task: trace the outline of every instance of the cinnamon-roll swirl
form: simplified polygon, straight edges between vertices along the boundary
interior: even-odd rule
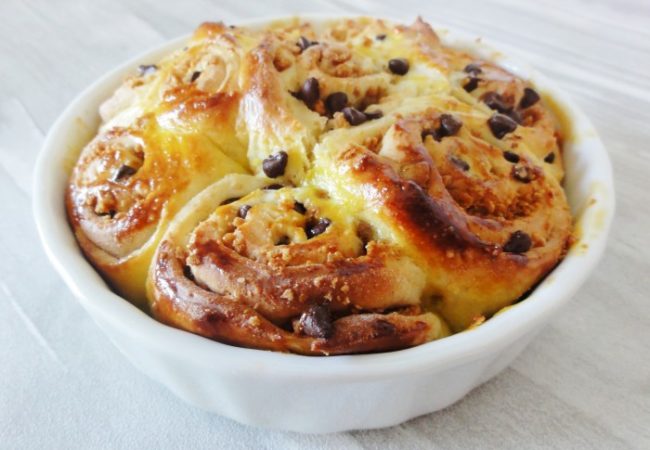
[[[572,220],[562,186],[562,131],[556,114],[534,86],[491,62],[443,45],[431,27],[420,19],[408,27],[374,19],[360,18],[331,21],[317,25],[294,19],[256,30],[205,23],[197,30],[187,47],[152,65],[141,66],[139,75],[129,78],[101,108],[102,123],[96,138],[84,149],[70,179],[67,202],[70,220],[84,253],[119,293],[141,305],[146,296],[152,316],[163,322],[231,345],[315,355],[387,351],[418,345],[476,325],[521,298],[561,260],[571,239]]]
[[[446,327],[433,313],[423,311],[419,304],[425,282],[424,273],[395,247],[375,240],[368,225],[344,214],[328,200],[326,194],[313,187],[265,189],[257,177],[231,175],[225,178],[197,196],[179,215],[162,241],[152,268],[151,284],[152,312],[160,320],[218,340],[244,346],[309,354],[331,354],[394,349],[418,344],[444,335]]]
[[[90,260],[118,292],[141,306],[146,306],[145,286],[146,274],[155,249],[170,219],[195,194],[228,173],[245,173],[248,165],[245,155],[245,143],[231,131],[236,125],[241,95],[239,87],[239,60],[244,51],[240,45],[234,44],[223,26],[212,24],[199,28],[185,50],[177,52],[155,65],[140,66],[138,74],[128,79],[100,108],[102,122],[98,134],[83,150],[70,178],[66,199],[69,218],[81,247]]]

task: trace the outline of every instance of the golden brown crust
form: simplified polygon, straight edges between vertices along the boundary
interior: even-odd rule
[[[300,314],[308,302],[326,301],[332,311],[382,309],[418,304],[424,282],[423,276],[411,263],[390,247],[374,241],[364,242],[338,220],[316,216],[323,206],[305,206],[304,212],[294,211],[295,200],[289,192],[269,191],[261,201],[255,194],[223,207],[195,229],[188,250],[188,262],[196,279],[214,292],[225,292],[239,302],[251,304],[272,321],[283,321]],[[322,222],[328,224],[321,234],[309,237]],[[245,219],[236,215],[244,205],[248,208]]]
[[[84,149],[71,177],[66,198],[69,219],[84,253],[120,294],[142,304],[146,284],[151,312],[161,321],[229,344],[314,355],[385,351],[416,345],[477,324],[522,296],[560,261],[568,244],[572,222],[563,189],[562,134],[554,114],[530,84],[492,63],[443,45],[433,29],[419,18],[411,27],[361,18],[335,21],[318,26],[297,20],[276,23],[260,31],[205,22],[199,27],[186,47],[127,80],[100,109],[103,122],[95,139]]]
[[[290,332],[271,322],[252,307],[224,295],[219,295],[199,287],[183,274],[183,260],[175,256],[168,242],[162,242],[155,265],[155,301],[152,306],[152,313],[160,320],[171,325],[191,331],[200,335],[234,345],[277,351],[288,351],[309,355],[328,355],[393,350],[420,344],[444,335],[443,325],[432,314],[408,315],[395,313],[385,314],[356,314],[345,316],[331,322],[332,331],[325,337],[308,336],[298,331]]]
[[[473,170],[472,174],[452,162],[454,145],[446,145],[431,158],[420,138],[422,127],[400,121],[393,128],[411,128],[408,139],[400,142],[401,150],[410,153],[396,170],[391,163],[368,150],[355,146],[341,153],[337,160],[340,172],[347,172],[354,181],[350,184],[367,205],[372,205],[395,227],[429,269],[428,279],[432,295],[437,298],[439,311],[456,331],[466,328],[476,317],[494,312],[522,295],[556,264],[564,252],[571,227],[571,218],[563,191],[554,178],[546,176],[542,170],[524,156],[520,157],[519,166],[529,168],[535,179],[525,183],[512,178],[511,170],[504,170],[500,177],[495,176],[495,167],[490,171]],[[464,141],[467,147],[463,162],[473,166],[480,158],[469,158],[470,154],[485,156],[491,150],[499,154],[487,158],[501,162],[501,152],[480,141]],[[504,251],[511,236],[522,229],[532,238],[532,246],[523,253]],[[419,177],[405,177],[403,168],[419,166]],[[451,194],[467,196],[458,200]],[[485,300],[491,305],[485,310]],[[413,154],[421,154],[419,161]],[[460,301],[466,307],[458,307]]]
[[[260,189],[259,178],[229,176],[195,197],[172,224],[161,244],[151,269],[152,311],[154,316],[165,322],[191,330],[202,335],[238,345],[311,354],[332,354],[400,348],[440,337],[446,333],[446,327],[433,313],[424,313],[419,305],[425,282],[423,272],[393,247],[376,241],[362,223],[339,214],[335,206],[323,193],[311,188]]]
[[[236,72],[221,75],[219,84],[188,82],[194,68],[201,68],[204,82],[212,67],[213,73],[233,58],[223,57],[204,41],[222,36],[224,28],[216,24],[199,28],[193,44],[185,51],[156,66],[155,71],[130,78],[101,108],[104,121],[98,134],[85,148],[72,172],[66,194],[68,217],[84,253],[120,293],[140,305],[145,306],[145,278],[153,252],[169,221],[183,204],[203,188],[228,173],[240,173],[245,170],[240,163],[246,159],[236,154],[243,152],[244,144],[232,133],[240,104],[240,91],[232,89]]]

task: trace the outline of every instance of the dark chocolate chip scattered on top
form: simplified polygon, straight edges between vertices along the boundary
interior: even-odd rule
[[[527,108],[533,105],[539,101],[540,97],[538,93],[532,88],[526,87],[524,91],[523,95],[519,103],[519,107],[523,109]]]
[[[476,63],[469,63],[471,64],[467,64],[463,70],[464,72],[475,76],[483,72],[482,71],[481,66]]]
[[[183,270],[183,272],[184,276],[190,280],[194,281],[195,279],[191,267],[188,265],[184,265]]]
[[[523,120],[522,116],[519,111],[515,110],[517,109],[513,109],[509,111],[504,113],[518,124],[522,124]]]
[[[530,183],[533,179],[533,173],[531,169],[526,166],[520,165],[515,165],[512,169],[511,174],[514,179],[523,183]]]
[[[497,139],[501,139],[507,134],[512,132],[516,130],[517,126],[517,122],[511,118],[505,115],[500,113],[496,113],[488,119],[488,124],[490,129],[492,133]]]
[[[507,242],[503,246],[503,251],[511,253],[519,253],[519,254],[527,252],[532,246],[532,241],[529,235],[523,231],[519,230],[512,233],[509,238]]]
[[[270,156],[263,160],[262,167],[263,171],[267,177],[271,178],[275,178],[284,175],[285,170],[288,162],[288,155],[285,151],[281,151]]]
[[[298,41],[297,44],[301,51],[301,52],[312,46],[316,45],[319,43],[316,41],[312,41],[303,36],[301,36]]]
[[[367,121],[367,116],[362,112],[353,107],[345,107],[342,111],[345,118],[348,123],[353,126],[359,125]]]
[[[456,118],[452,115],[448,114],[442,114],[440,117],[440,126],[438,130],[439,137],[452,136],[456,135],[462,126],[462,122]]]
[[[464,90],[469,93],[473,91],[477,88],[480,81],[480,79],[475,77],[470,77],[464,82],[463,87]]]
[[[316,78],[311,77],[304,81],[300,89],[299,93],[299,97],[307,106],[311,107],[319,100],[320,94],[319,82]]]
[[[321,218],[317,220],[312,219],[308,222],[305,228],[306,236],[310,239],[321,234],[325,232],[331,223],[329,219],[325,218]]]
[[[348,102],[348,97],[346,93],[342,92],[335,92],[328,95],[325,99],[325,104],[327,111],[331,114],[338,112],[342,110],[347,106]]]
[[[305,214],[307,210],[303,203],[296,201],[294,203],[293,209],[300,214]]]
[[[298,328],[305,335],[316,338],[328,338],[332,336],[334,329],[330,310],[327,305],[312,305],[302,314],[298,322]]]
[[[507,113],[513,109],[512,105],[508,104],[501,95],[494,91],[490,91],[482,95],[481,99],[490,109],[495,110],[501,113]]]
[[[503,152],[504,159],[505,158],[508,162],[515,163],[516,163],[520,161],[520,157],[518,154],[507,150]]]
[[[389,70],[393,73],[397,75],[405,75],[409,70],[409,61],[404,58],[396,58],[389,60],[388,65]]]
[[[245,219],[248,213],[252,207],[251,205],[245,204],[240,207],[237,214],[239,218]]]
[[[388,337],[396,334],[398,328],[392,323],[387,320],[382,319],[378,319],[372,324],[375,337]]]
[[[431,136],[434,140],[439,141],[440,141],[440,137],[435,129],[431,128],[427,128],[423,130],[422,129],[421,136],[423,141],[425,140],[427,136]]]

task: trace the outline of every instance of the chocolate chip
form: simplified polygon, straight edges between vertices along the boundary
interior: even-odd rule
[[[263,160],[262,167],[263,171],[267,177],[271,178],[275,178],[283,175],[285,171],[287,164],[288,160],[288,156],[286,152],[282,151],[270,156]]]
[[[514,253],[525,253],[531,248],[532,244],[532,240],[528,234],[520,230],[518,230],[511,234],[507,242],[504,244],[503,249],[505,252]]]
[[[514,120],[507,116],[499,113],[496,113],[488,119],[488,123],[489,127],[493,134],[497,139],[501,139],[507,134],[513,132],[517,128],[517,124]]]
[[[513,178],[521,182],[525,183],[529,183],[533,178],[532,170],[525,166],[521,165],[517,165],[512,168],[511,174]]]
[[[475,90],[478,86],[480,79],[475,77],[471,77],[467,79],[463,86],[464,90],[469,93]]]
[[[505,158],[508,162],[515,163],[519,162],[520,158],[521,157],[517,154],[513,152],[507,150],[503,152],[504,159]]]
[[[481,99],[490,109],[495,110],[501,113],[506,113],[512,110],[512,106],[505,101],[501,95],[494,91],[490,91],[482,95]]]
[[[544,161],[547,163],[551,164],[554,162],[555,158],[555,153],[553,152],[551,152],[545,156]]]
[[[305,231],[307,236],[309,239],[324,233],[331,223],[329,219],[325,218],[321,218],[317,220],[312,219],[307,223]]]
[[[311,77],[306,80],[302,85],[299,92],[299,97],[307,106],[311,107],[318,101],[320,96],[319,83],[316,78]]]
[[[383,112],[380,110],[375,110],[377,111],[369,112],[364,112],[365,115],[367,120],[374,120],[383,117]]]
[[[287,245],[291,242],[290,241],[289,237],[285,235],[286,236],[282,236],[276,243],[275,246]]]
[[[438,130],[437,129],[439,137],[451,136],[455,136],[462,126],[462,122],[453,116],[449,114],[442,114],[440,117],[440,126]]]
[[[421,136],[423,141],[425,140],[427,136],[431,136],[434,140],[439,141],[441,139],[436,130],[436,129],[431,128],[427,128],[427,129],[422,130]]]
[[[471,64],[466,65],[464,69],[463,70],[464,72],[475,76],[483,72],[481,68],[478,64],[474,63],[469,63]]]
[[[185,277],[192,281],[196,280],[195,279],[191,268],[189,265],[185,265],[183,268],[183,273]]]
[[[374,331],[375,337],[386,337],[390,336],[395,335],[397,330],[396,326],[392,323],[386,320],[382,319],[378,319],[372,324]]]
[[[334,329],[332,321],[331,313],[327,305],[312,305],[302,314],[298,322],[298,327],[303,334],[316,338],[328,338],[332,336]]]
[[[517,110],[513,109],[505,113],[505,115],[506,115],[512,119],[518,124],[521,124],[523,120],[521,115]]]
[[[311,45],[311,41],[305,37],[304,36],[300,36],[298,40],[297,44],[301,51],[303,51]]]
[[[301,52],[305,50],[311,46],[317,45],[319,43],[316,41],[311,41],[305,37],[301,35],[297,43],[297,44],[301,51]]]
[[[382,41],[386,39],[387,35],[383,33],[381,34],[376,35],[375,39],[379,41]]]
[[[266,186],[261,189],[263,190],[278,190],[284,187],[282,184],[275,183]]]
[[[451,159],[452,163],[464,171],[468,171],[470,169],[470,165],[465,161],[456,156],[451,156],[450,161]]]
[[[124,178],[129,177],[133,175],[137,172],[137,169],[125,164],[123,164],[115,173],[112,179],[112,181],[116,182]]]
[[[427,136],[432,136],[433,139],[439,142],[443,137],[452,136],[456,135],[462,126],[462,122],[453,116],[449,114],[442,114],[440,117],[440,123],[437,129],[425,129],[421,132],[421,136],[424,141]]]
[[[138,67],[138,71],[140,76],[144,76],[148,75],[157,71],[158,69],[157,65],[153,64],[149,64],[151,65],[141,65]]]
[[[523,109],[527,108],[533,105],[539,101],[540,97],[538,93],[534,90],[532,88],[526,87],[524,91],[523,95],[519,103],[519,107]]]
[[[193,82],[197,80],[201,74],[201,71],[194,71],[191,77],[190,81]]]
[[[330,114],[341,111],[347,106],[348,102],[348,97],[346,93],[342,92],[334,92],[326,97],[325,102],[326,108]]]
[[[345,118],[350,125],[354,126],[359,125],[367,121],[366,115],[362,112],[353,107],[345,107],[342,111]]]
[[[294,201],[294,205],[293,209],[297,212],[301,214],[305,214],[306,212],[306,207],[301,203],[296,201],[295,203]]]
[[[253,206],[249,205],[245,204],[246,205],[242,205],[238,210],[237,216],[243,219],[245,219],[249,211],[252,207]]]
[[[396,58],[389,60],[388,65],[389,70],[393,73],[399,75],[405,75],[409,70],[409,63],[407,59],[401,58]]]

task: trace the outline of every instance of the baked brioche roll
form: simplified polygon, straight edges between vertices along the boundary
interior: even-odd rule
[[[420,301],[425,283],[425,273],[396,248],[375,239],[368,225],[343,213],[314,187],[265,189],[263,180],[257,177],[231,175],[210,187],[193,199],[177,216],[162,241],[153,263],[149,283],[152,314],[161,321],[221,341],[242,346],[307,354],[335,354],[391,350],[415,345],[447,335],[447,327],[435,314],[422,311]]]
[[[242,48],[233,44],[223,26],[213,24],[200,27],[186,49],[177,52],[155,65],[140,67],[139,74],[128,79],[100,109],[103,121],[98,134],[83,150],[70,178],[66,199],[69,219],[84,253],[118,292],[141,306],[146,305],[145,284],[146,274],[155,249],[170,219],[194,195],[226,174],[246,172],[245,143],[238,139],[234,130],[241,99],[239,76]]]
[[[409,27],[367,17],[314,24],[296,19],[276,22],[259,30],[207,23],[199,27],[186,47],[128,79],[101,108],[102,124],[95,139],[84,150],[71,176],[67,199],[70,220],[84,253],[120,294],[141,305],[146,294],[152,314],[163,322],[228,344],[314,355],[384,351],[412,346],[472,327],[524,296],[561,260],[571,239],[572,220],[562,186],[562,129],[550,103],[529,82],[463,50],[445,47],[431,27],[419,19]]]
[[[327,136],[314,151],[318,156],[311,176],[314,184],[321,186],[338,202],[370,224],[386,241],[391,242],[420,264],[427,274],[427,285],[423,293],[454,331],[459,331],[512,303],[538,282],[563,257],[573,224],[563,190],[556,176],[544,169],[548,165],[538,158],[538,140],[527,138],[523,124],[498,139],[490,125],[493,114],[459,101],[454,97],[437,97],[408,100],[380,119],[354,127],[340,129]]]

